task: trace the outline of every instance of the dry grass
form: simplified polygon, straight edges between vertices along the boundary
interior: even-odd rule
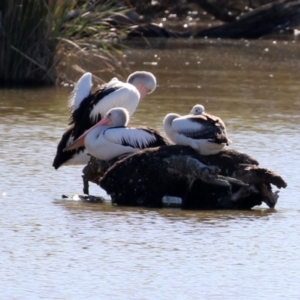
[[[85,58],[89,58],[94,55],[103,61],[103,67],[112,68],[114,64],[119,62],[118,55],[112,55],[113,51],[118,51],[109,43],[104,41],[104,35],[111,30],[101,20],[109,10],[113,11],[115,7],[109,7],[109,2],[99,1],[98,6],[102,5],[96,13],[91,13],[87,12],[87,4],[82,4],[79,8],[76,0],[1,0],[0,7],[0,83],[5,86],[10,85],[35,85],[52,84],[57,83],[63,74],[58,74],[57,67],[61,62],[62,58],[70,55],[78,58],[79,55]],[[99,38],[93,39],[90,37],[98,35]],[[106,13],[101,13],[104,9]],[[75,15],[71,16],[75,11]]]

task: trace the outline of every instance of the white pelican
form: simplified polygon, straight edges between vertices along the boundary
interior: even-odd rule
[[[189,115],[183,116],[173,113],[167,114],[163,121],[164,129],[166,134],[172,142],[176,144],[190,146],[202,155],[209,155],[216,154],[222,150],[225,145],[229,145],[231,142],[227,135],[225,125],[221,119],[215,116],[205,113],[205,108],[201,105],[194,106]]]
[[[122,82],[115,78],[94,92],[91,91],[92,83],[92,73],[86,73],[79,79],[75,86],[73,91],[70,96],[69,103],[71,113],[69,125],[71,125],[63,135],[57,147],[57,152],[53,162],[53,166],[56,170],[63,165],[69,165],[88,164],[89,158],[86,152],[84,146],[72,151],[63,152],[63,150],[87,130],[99,121],[111,108],[118,107],[125,107],[131,116],[136,109],[140,100],[141,100],[148,94],[152,93],[156,87],[156,78],[152,73],[143,71],[138,71],[129,75],[126,83]]]
[[[80,147],[84,144],[88,153],[93,156],[101,160],[105,160],[107,161],[120,156],[140,151],[142,149],[156,147],[169,144],[168,142],[157,130],[147,127],[127,127],[129,119],[129,114],[126,109],[119,107],[110,110],[102,120],[101,120],[89,130],[82,135],[70,145],[63,150],[68,151]]]
[[[221,123],[225,133],[227,136],[225,124],[224,123],[220,118],[213,115],[207,114],[205,111],[205,110],[204,106],[200,104],[196,104],[192,109],[190,112],[190,114],[195,115],[201,115],[201,114],[211,119],[216,120]],[[229,140],[229,144],[233,143],[231,142],[233,141]]]

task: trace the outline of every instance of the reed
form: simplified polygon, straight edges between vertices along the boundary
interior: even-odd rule
[[[97,45],[92,45],[83,38],[98,32],[108,30],[104,28],[101,22],[95,22],[95,17],[81,17],[87,15],[86,10],[87,1],[80,1],[83,2],[79,8],[76,0],[1,0],[0,5],[0,85],[37,85],[52,84],[56,83],[59,76],[57,66],[67,50],[71,52],[74,48],[76,53],[85,51],[90,47],[99,49],[106,54],[102,57],[113,59],[105,42],[100,41]],[[76,17],[69,17],[72,11],[76,11]],[[101,19],[101,15],[97,14],[97,20]]]

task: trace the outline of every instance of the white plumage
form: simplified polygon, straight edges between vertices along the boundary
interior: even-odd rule
[[[137,71],[128,76],[127,82],[119,81],[116,77],[94,92],[91,91],[92,83],[92,73],[86,73],[78,80],[69,99],[69,105],[71,113],[70,121],[68,130],[64,133],[58,145],[56,155],[53,162],[53,166],[57,169],[62,165],[87,164],[90,158],[87,154],[85,147],[83,146],[73,151],[63,152],[63,150],[71,144],[75,140],[99,121],[111,108],[118,107],[125,107],[130,116],[134,113],[140,101],[148,94],[152,93],[156,87],[156,79],[152,73],[141,71]]]
[[[204,107],[201,105],[194,106],[189,115],[183,116],[173,113],[166,115],[163,122],[165,132],[172,142],[179,145],[189,146],[198,151],[202,155],[209,155],[216,154],[224,148],[224,146],[230,144],[231,142],[227,136],[225,125],[221,119],[219,118],[205,113]]]
[[[70,95],[68,102],[68,104],[70,108],[72,113],[77,109],[78,109],[82,100],[90,95],[92,87],[92,73],[88,72],[82,75],[82,76],[75,85],[73,90]]]
[[[123,108],[114,108],[109,111],[104,118],[70,145],[63,151],[68,151],[81,146],[84,144],[88,153],[97,158],[103,160],[110,160],[114,158],[125,154],[134,153],[140,151],[141,149],[155,147],[167,144],[167,141],[156,130],[146,127],[126,127],[129,120],[129,113]]]

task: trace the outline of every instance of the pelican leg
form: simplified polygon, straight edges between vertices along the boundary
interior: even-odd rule
[[[83,176],[82,175],[83,181],[83,192],[85,195],[89,195],[89,183],[87,179]]]

